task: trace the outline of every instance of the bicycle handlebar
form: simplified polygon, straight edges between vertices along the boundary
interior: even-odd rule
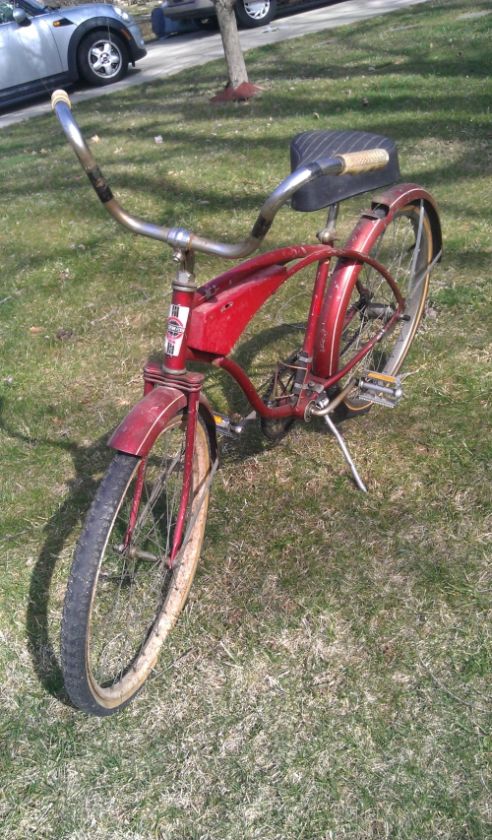
[[[353,174],[383,168],[389,160],[388,153],[381,148],[357,153],[341,154],[302,166],[285,178],[266,199],[247,238],[237,243],[230,244],[207,239],[182,228],[170,228],[146,221],[125,211],[116,199],[87,145],[76,121],[71,112],[71,103],[68,95],[63,89],[52,93],[51,104],[65,134],[99,199],[109,213],[122,225],[132,232],[165,242],[172,247],[187,251],[191,250],[232,259],[239,259],[248,256],[257,249],[271,226],[278,210],[299,189],[310,181],[322,175]]]

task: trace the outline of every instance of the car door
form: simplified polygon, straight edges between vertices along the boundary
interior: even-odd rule
[[[28,12],[25,22],[19,25],[14,19],[13,12],[16,5],[12,0],[0,0],[0,89],[2,90],[22,85],[60,73],[62,69],[61,61],[51,29],[51,14],[30,16]]]

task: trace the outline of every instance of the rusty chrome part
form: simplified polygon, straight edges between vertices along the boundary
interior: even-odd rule
[[[336,224],[339,211],[339,202],[330,206],[327,219],[326,226],[315,235],[322,245],[323,244],[332,245],[335,241],[337,237]]]
[[[363,398],[373,403],[381,405],[386,407],[393,408],[398,404],[403,395],[403,390],[401,386],[401,381],[399,376],[392,377],[373,371],[369,371],[358,383],[358,394]]]
[[[366,486],[362,480],[348,449],[344,439],[336,426],[328,414],[323,415],[325,422],[334,436],[351,471],[355,482],[357,486],[362,492],[367,493],[368,491]]]
[[[277,212],[292,196],[299,189],[310,181],[324,174],[340,174],[343,165],[339,157],[333,157],[325,161],[322,166],[315,164],[309,164],[300,168],[285,178],[265,200],[248,237],[239,243],[231,244],[216,242],[197,236],[193,235],[190,247],[194,250],[227,258],[234,259],[244,258],[257,249],[271,226]]]
[[[278,210],[287,202],[296,191],[309,182],[324,174],[338,175],[342,172],[345,164],[341,156],[335,156],[316,163],[314,162],[301,167],[283,180],[266,199],[247,238],[237,243],[224,243],[201,237],[181,228],[171,228],[148,222],[127,212],[114,197],[110,188],[87,145],[80,129],[72,114],[69,97],[65,92],[57,91],[52,96],[52,106],[64,132],[80,163],[102,203],[113,218],[133,233],[153,238],[185,251],[196,251],[229,259],[237,259],[246,257],[257,249],[268,231]]]
[[[192,234],[187,230],[183,228],[173,228],[169,229],[168,228],[167,239],[168,244],[179,252],[179,251],[183,252],[189,251]]]
[[[71,146],[96,193],[108,212],[122,225],[135,233],[167,242],[168,228],[153,224],[130,214],[125,211],[114,197],[108,184],[89,149],[75,120],[72,116],[69,97],[64,91],[55,91],[52,97],[52,107]]]
[[[306,411],[307,419],[311,419],[312,416],[323,417],[332,412],[343,402],[356,383],[355,377],[351,377],[343,388],[335,397],[331,399],[326,396],[319,399],[308,404]]]
[[[172,259],[177,265],[176,274],[172,284],[173,289],[180,291],[196,291],[194,268],[195,268],[195,253],[189,250],[185,250],[177,247],[173,249]]]
[[[144,551],[132,546],[125,546],[123,543],[115,547],[115,551],[119,554],[125,554],[131,559],[138,559],[156,563],[160,562],[161,558],[149,552]]]
[[[172,284],[173,291],[195,291],[197,287],[195,282],[196,278],[194,273],[180,267],[179,266]]]
[[[158,383],[162,385],[179,389],[181,391],[188,393],[193,393],[201,390],[205,377],[203,373],[187,372],[184,374],[178,374],[176,375],[163,373],[159,378]],[[149,378],[147,381],[152,381],[150,373]]]
[[[292,368],[295,372],[295,381],[292,390],[292,395],[299,395],[306,387],[306,377],[312,362],[312,357],[303,351],[301,351],[297,356],[295,364],[290,364],[282,362],[279,362],[277,366],[276,376],[278,375],[279,369],[279,365],[286,368]]]
[[[124,210],[116,199],[113,196],[110,201],[103,202],[106,209],[114,219],[133,233],[155,239],[163,242],[167,242],[167,228],[154,224],[133,215]]]
[[[237,415],[228,416],[215,411],[213,411],[213,418],[216,426],[216,430],[221,434],[227,437],[239,437],[244,431],[247,424],[256,420],[257,418],[257,414],[254,410],[244,417]]]

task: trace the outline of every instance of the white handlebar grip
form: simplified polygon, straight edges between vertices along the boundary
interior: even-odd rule
[[[356,174],[366,172],[383,168],[389,161],[389,155],[387,151],[383,149],[373,149],[369,150],[337,155],[342,161],[343,167],[341,174]]]
[[[62,89],[58,89],[53,92],[51,99],[51,106],[53,111],[57,105],[62,102],[65,103],[71,110],[71,102],[69,97],[66,91]]]

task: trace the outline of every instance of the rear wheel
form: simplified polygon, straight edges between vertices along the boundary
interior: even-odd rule
[[[303,370],[299,368],[298,361],[300,351],[295,351],[284,361],[278,362],[276,370],[269,383],[263,398],[269,407],[278,407],[289,405],[294,392],[294,386],[300,375],[304,374]],[[271,419],[261,417],[260,422],[261,430],[268,440],[274,443],[279,441],[287,434],[294,422],[294,417]]]
[[[75,705],[88,713],[104,716],[119,710],[135,696],[154,667],[160,648],[173,626],[187,598],[200,554],[207,515],[211,462],[208,434],[201,420],[197,422],[192,482],[181,549],[171,570],[168,562],[182,491],[187,414],[178,414],[158,438],[146,460],[122,453],[116,455],[105,476],[90,511],[77,547],[70,575],[62,622],[62,664],[67,692]]]
[[[275,15],[277,2],[274,0],[237,0],[235,9],[238,22],[243,26],[247,28],[256,28],[267,24],[272,20]]]
[[[97,31],[90,34],[83,39],[78,49],[78,61],[80,73],[87,83],[97,86],[104,86],[120,80],[126,75],[129,61],[127,48],[119,36],[112,32],[106,31]]]
[[[405,300],[405,308],[402,317],[356,365],[339,384],[340,389],[353,376],[359,381],[372,371],[393,376],[398,373],[411,345],[423,312],[429,284],[429,273],[428,268],[433,256],[432,232],[428,214],[423,202],[415,205],[411,204],[397,211],[370,249],[370,255],[382,263],[396,281]],[[363,346],[383,330],[397,308],[396,298],[387,280],[368,264],[361,264],[352,293],[345,311],[344,323],[338,350],[338,369],[344,368]],[[371,405],[356,385],[345,400],[343,416],[351,416],[369,409]]]

